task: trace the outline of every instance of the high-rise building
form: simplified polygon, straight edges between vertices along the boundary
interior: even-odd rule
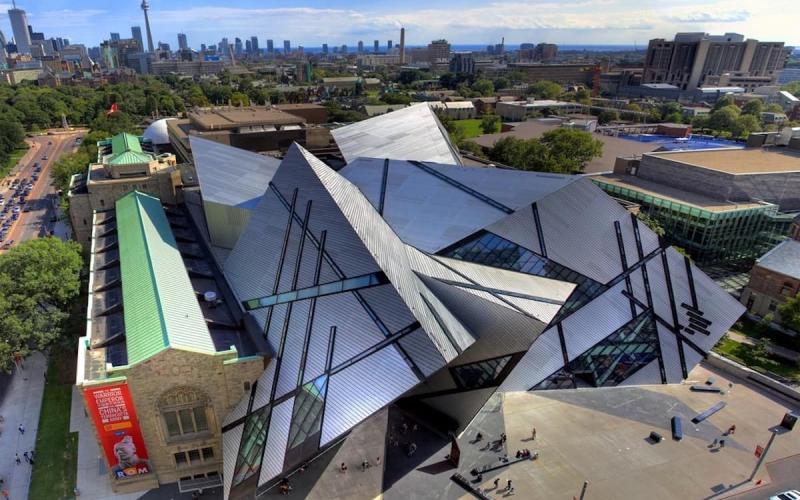
[[[131,29],[131,34],[133,39],[137,40],[140,46],[144,51],[144,43],[143,41],[141,27],[139,26],[132,26]]]
[[[786,64],[789,54],[789,49],[785,47],[783,42],[762,42],[752,39],[744,40],[744,35],[733,33],[727,33],[723,35],[713,35],[699,33],[678,33],[672,41],[661,39],[650,40],[644,64],[643,83],[664,83],[674,85],[683,90],[691,90],[708,85],[713,86],[723,84],[741,86],[748,90],[764,85],[774,84],[780,72]]]
[[[540,43],[535,46],[533,54],[533,59],[536,61],[550,61],[556,58],[558,53],[558,47],[556,44],[544,43]]]
[[[178,42],[178,46],[180,50],[188,50],[189,46],[188,45],[187,37],[185,33],[178,33],[177,38]]]
[[[237,56],[241,56],[243,52],[243,44],[241,39],[237,37],[235,38],[234,47],[235,53]]]
[[[400,63],[401,65],[405,63],[405,31],[404,27],[401,27],[400,34]]]
[[[450,72],[458,74],[473,74],[475,71],[475,60],[471,52],[456,52],[452,54],[449,68]]]
[[[207,51],[207,47],[206,44],[202,43],[200,46],[200,51],[204,53]]]
[[[251,36],[250,41],[251,49],[251,53],[254,55],[259,55],[260,53],[259,43],[258,38],[257,36]]]
[[[328,45],[327,43],[323,43],[322,46],[322,53],[325,55],[329,54]]]
[[[387,50],[390,51],[392,50],[393,46],[393,44],[392,40],[388,40],[387,43]]]
[[[377,53],[379,52],[379,40],[374,40],[374,52]]]
[[[268,39],[267,42],[267,51],[269,54],[273,54],[274,52],[274,43],[272,39]]]
[[[340,52],[343,54],[347,54],[348,50],[347,46],[348,45],[344,44],[340,47]]]
[[[158,45],[158,50],[163,52],[167,52],[167,53],[171,52],[171,48],[169,44],[165,42],[159,42]]]
[[[147,0],[142,0],[141,7],[143,11],[145,19],[145,24],[148,46],[148,52],[154,52],[154,47],[151,30],[149,22],[148,12],[149,8],[149,4]]]
[[[428,58],[431,63],[449,63],[450,55],[450,45],[446,39],[439,39],[431,42],[428,46]]]
[[[116,32],[112,32],[111,31],[110,36],[111,41],[119,41],[120,39],[120,34]]]
[[[252,53],[252,44],[251,40],[247,39],[246,41],[245,39],[245,45],[244,50],[246,54],[251,55]]]
[[[28,27],[26,12],[21,9],[13,8],[8,10],[8,14],[12,29],[17,53],[24,54],[30,54],[31,37]]]
[[[359,40],[358,43],[358,47],[357,52],[359,53],[363,53],[364,51],[364,45],[363,41]]]
[[[284,50],[284,54],[288,54],[287,55],[291,52],[291,44],[290,40],[284,40],[283,44]]]

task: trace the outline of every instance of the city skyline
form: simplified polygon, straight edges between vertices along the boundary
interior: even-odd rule
[[[644,48],[650,38],[670,38],[675,32],[688,31],[716,33],[733,32],[743,33],[748,37],[768,41],[784,41],[789,45],[800,46],[800,36],[792,25],[791,16],[781,16],[792,7],[786,0],[771,3],[767,10],[753,0],[689,2],[682,0],[671,3],[669,8],[659,6],[652,2],[638,3],[631,0],[510,2],[495,2],[487,5],[446,0],[435,5],[414,1],[405,3],[402,11],[392,7],[382,8],[360,0],[349,2],[308,0],[300,7],[282,1],[269,8],[262,8],[257,1],[244,0],[235,7],[225,7],[215,1],[201,0],[190,3],[178,0],[158,0],[152,5],[150,14],[154,40],[175,44],[177,33],[186,33],[191,48],[199,48],[201,43],[214,43],[223,37],[245,37],[256,36],[260,39],[292,40],[293,46],[355,45],[358,40],[388,39],[395,36],[401,26],[407,27],[407,46],[424,45],[433,39],[444,37],[454,44],[497,44],[502,36],[509,45],[527,42],[549,42],[567,45],[637,45]],[[18,8],[26,10],[30,24],[37,30],[93,47],[109,37],[109,32],[131,33],[129,27],[144,24],[139,2],[129,1],[108,10],[108,4],[97,0],[84,0],[77,10],[74,4],[59,0],[45,0],[34,4],[19,3]],[[7,11],[12,3],[0,3],[0,30],[11,32]],[[266,30],[264,19],[279,16],[282,20]],[[599,14],[593,7],[600,4],[604,7]],[[457,4],[459,16],[452,15]]]

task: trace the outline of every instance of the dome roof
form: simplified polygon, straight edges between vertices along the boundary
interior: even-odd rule
[[[143,133],[143,137],[150,140],[154,144],[166,144],[170,142],[169,139],[167,127],[167,121],[176,118],[165,118],[163,119],[159,119],[148,126]]]

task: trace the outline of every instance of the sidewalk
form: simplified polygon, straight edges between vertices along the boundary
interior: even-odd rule
[[[3,488],[8,490],[10,500],[22,500],[28,498],[28,494],[32,467],[24,460],[23,453],[34,450],[44,388],[44,376],[48,362],[42,353],[35,353],[24,361],[25,369],[15,373],[9,379],[9,386],[5,392],[5,396],[0,403],[0,414],[5,420],[0,426],[1,431],[0,438],[0,475],[5,481]],[[15,464],[15,453],[20,455],[22,462],[19,466]],[[24,425],[26,433],[22,434],[17,429],[20,424]]]

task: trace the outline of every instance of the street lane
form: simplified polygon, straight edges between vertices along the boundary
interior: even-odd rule
[[[14,191],[10,188],[12,181],[31,179],[37,162],[41,168],[38,179],[33,185],[24,205],[20,205],[19,217],[7,232],[0,251],[7,250],[12,241],[14,246],[19,242],[43,236],[50,233],[54,225],[53,217],[57,214],[57,196],[55,188],[52,184],[51,167],[62,155],[76,150],[75,139],[84,135],[84,130],[68,132],[57,131],[51,135],[39,136],[27,139],[32,148],[7,178],[2,181],[0,189],[5,204],[11,203]],[[6,220],[10,220],[12,212],[11,208],[5,213]],[[30,206],[30,211],[24,212],[25,205]],[[47,160],[42,159],[47,154]]]

